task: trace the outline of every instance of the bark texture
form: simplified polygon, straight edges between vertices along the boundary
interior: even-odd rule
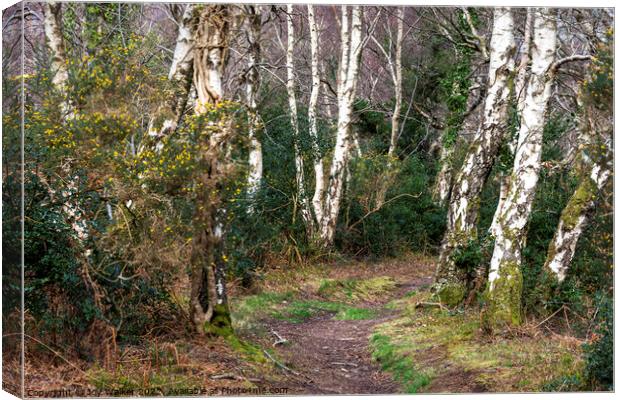
[[[260,84],[259,64],[261,57],[260,34],[261,36],[261,16],[257,6],[251,5],[245,5],[246,19],[246,36],[248,44],[248,60],[247,69],[245,74],[246,94],[246,101],[249,117],[248,125],[249,155],[248,192],[250,200],[253,200],[256,193],[259,189],[261,184],[263,172],[263,163],[262,146],[257,134],[258,127],[257,96]],[[248,210],[253,211],[253,207],[251,205]]]
[[[314,161],[315,186],[312,203],[315,219],[319,224],[323,218],[323,204],[325,189],[325,180],[323,163],[323,159],[319,144],[318,128],[317,107],[321,85],[319,63],[319,33],[314,11],[314,5],[308,4],[308,21],[310,32],[311,64],[311,90],[308,109],[309,129],[310,137],[312,141]],[[329,105],[326,110],[329,112]]]
[[[447,219],[447,228],[442,244],[436,278],[435,289],[441,301],[449,305],[455,305],[461,302],[467,291],[467,271],[457,265],[455,256],[477,238],[477,229],[480,195],[496,158],[507,128],[507,112],[510,90],[510,82],[514,67],[515,42],[514,37],[514,23],[511,9],[504,7],[499,7],[494,10],[493,28],[490,44],[490,62],[488,78],[488,86],[484,109],[484,121],[471,144],[462,166],[456,177],[450,200]]]
[[[350,158],[352,146],[351,124],[353,107],[357,85],[360,61],[362,53],[362,9],[358,6],[351,6],[351,18],[347,6],[342,6],[341,31],[341,58],[339,68],[337,95],[338,109],[338,117],[335,149],[331,164],[329,180],[326,190],[322,220],[320,224],[320,238],[323,246],[329,246],[333,243],[340,206],[348,161]]]
[[[72,112],[70,103],[67,97],[67,85],[69,76],[67,66],[67,61],[64,41],[62,33],[62,18],[61,3],[50,1],[43,3],[44,17],[44,27],[46,42],[51,52],[51,62],[50,66],[53,75],[52,79],[52,83],[63,99],[61,107],[64,116],[68,116]]]
[[[526,225],[530,216],[535,195],[541,164],[542,144],[546,110],[551,93],[553,78],[552,65],[555,59],[557,30],[555,14],[550,10],[545,8],[534,11],[534,30],[531,72],[527,86],[513,168],[509,180],[507,196],[499,213],[495,235],[495,244],[489,272],[487,295],[488,308],[484,314],[485,325],[490,329],[506,325],[517,325],[521,323],[521,302],[522,280],[521,268],[522,254],[527,232]]]
[[[595,209],[599,196],[612,177],[613,167],[613,118],[610,112],[600,112],[590,99],[586,104],[578,98],[579,105],[582,109],[579,123],[581,140],[580,147],[581,151],[578,163],[578,172],[581,176],[581,182],[563,210],[554,236],[549,246],[547,257],[543,270],[549,272],[557,283],[563,283],[575,254],[576,247]]]
[[[206,133],[207,139],[200,160],[202,171],[199,177],[200,188],[197,192],[197,203],[194,219],[196,230],[194,237],[191,277],[190,315],[198,334],[209,333],[225,336],[232,334],[232,330],[225,283],[225,260],[223,252],[224,228],[225,215],[221,207],[219,196],[220,182],[230,166],[228,158],[227,144],[232,133],[231,121],[223,120],[218,123],[219,129],[213,129]],[[229,34],[229,8],[224,5],[206,5],[199,8],[195,32],[194,83],[197,94],[195,109],[197,115],[203,114],[223,99],[222,76],[226,64],[227,46],[226,40]]]
[[[194,5],[190,4],[184,6],[178,5],[173,5],[173,13],[177,15],[178,32],[173,57],[168,76],[171,89],[166,97],[166,101],[162,103],[156,111],[154,117],[150,122],[148,132],[148,139],[141,147],[140,151],[150,148],[160,151],[163,145],[161,140],[166,136],[174,134],[183,116],[188,100],[190,89],[192,85],[194,36],[192,30]]]
[[[301,149],[300,133],[298,123],[297,103],[295,89],[295,74],[294,57],[295,33],[293,19],[294,7],[290,3],[287,7],[287,46],[286,57],[287,79],[286,84],[290,113],[290,123],[292,128],[295,165],[295,170],[297,194],[297,202],[300,208],[300,212],[306,228],[309,232],[313,232],[313,220],[305,185],[305,171],[304,162]]]

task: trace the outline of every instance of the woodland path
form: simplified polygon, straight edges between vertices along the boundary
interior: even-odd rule
[[[373,319],[359,320],[335,320],[332,314],[325,314],[311,318],[301,323],[282,321],[272,321],[269,325],[271,331],[276,332],[289,342],[285,345],[279,345],[277,351],[280,361],[296,373],[281,371],[288,377],[278,384],[289,387],[289,394],[390,394],[403,392],[399,384],[394,381],[388,373],[381,371],[380,365],[372,360],[369,345],[369,338],[376,326],[398,317],[398,313],[385,308],[386,302],[359,303],[354,306],[375,310],[376,315]],[[408,292],[431,282],[430,278],[425,278],[398,286],[390,298],[395,299],[402,297]]]

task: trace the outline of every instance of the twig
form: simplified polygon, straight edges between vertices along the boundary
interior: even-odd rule
[[[278,340],[272,344],[274,345],[272,346],[277,346],[278,344],[282,344],[290,342],[289,341],[281,336],[276,331],[272,330],[271,332]]]
[[[361,218],[347,228],[348,231],[352,230],[353,228],[364,220],[369,216],[374,213],[378,211],[384,206],[389,203],[398,199],[398,198],[405,197],[417,198],[420,197],[421,193],[416,195],[411,194],[407,193],[404,193],[397,195],[388,200],[384,202],[379,206],[368,212]]]
[[[297,376],[298,376],[302,375],[300,373],[289,368],[284,365],[275,359],[265,350],[263,350],[263,353],[275,364],[286,371],[290,372]]]
[[[345,366],[358,367],[358,364],[347,362],[333,362],[330,364],[335,365],[341,365]]]
[[[563,310],[565,306],[563,305],[562,307],[557,310],[552,314],[548,317],[546,318],[534,327],[534,329],[538,328],[538,327],[546,322],[558,313]]]
[[[228,373],[226,374],[216,375],[212,375],[208,378],[215,380],[224,379],[234,380],[245,379],[242,377],[234,374]]]

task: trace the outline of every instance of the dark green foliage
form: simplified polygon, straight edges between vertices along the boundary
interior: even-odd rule
[[[381,157],[356,159],[351,166],[352,177],[348,187],[347,196],[342,210],[336,242],[343,250],[358,255],[381,256],[393,256],[406,251],[431,252],[439,245],[445,225],[445,211],[434,204],[428,189],[433,179],[428,175],[429,168],[415,155],[404,161],[396,178],[398,185],[392,186],[385,199],[390,202],[377,211],[368,214],[372,209],[371,201],[367,197],[374,188],[367,183],[375,180],[385,163],[385,159]]]
[[[613,360],[614,348],[614,343],[613,338],[614,334],[613,327],[614,314],[613,309],[613,299],[604,293],[599,293],[596,298],[598,312],[595,321],[594,333],[591,341],[584,345],[585,357],[586,365],[585,370],[586,376],[594,387],[599,387],[604,390],[614,391],[614,364]]]

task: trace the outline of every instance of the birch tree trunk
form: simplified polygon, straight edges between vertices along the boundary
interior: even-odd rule
[[[390,142],[388,150],[388,162],[386,168],[386,179],[383,179],[376,196],[375,203],[376,210],[381,208],[385,201],[386,194],[393,179],[396,174],[394,170],[395,153],[400,132],[400,128],[402,101],[402,51],[404,27],[404,7],[398,7],[396,12],[397,26],[396,38],[394,42],[395,52],[394,61],[388,56],[388,63],[390,66],[394,89],[395,101],[391,119],[391,129]]]
[[[44,11],[44,24],[46,41],[51,53],[51,68],[53,72],[52,82],[55,88],[62,98],[61,111],[65,122],[72,117],[73,111],[68,98],[67,88],[68,80],[67,60],[62,32],[62,16],[61,3],[51,2],[43,3]],[[83,248],[89,237],[88,227],[83,211],[76,200],[63,201],[62,207],[75,235],[76,241]],[[63,171],[67,176],[66,184],[60,194],[65,198],[71,198],[79,189],[79,176],[74,176],[74,160],[69,160],[64,164]],[[82,256],[86,261],[93,250],[84,248]],[[50,194],[55,197],[55,192]]]
[[[549,9],[541,8],[534,11],[534,30],[531,73],[526,91],[513,168],[509,180],[509,189],[499,215],[495,232],[495,244],[490,266],[487,293],[488,307],[484,313],[484,325],[490,329],[504,325],[517,325],[521,323],[521,302],[522,280],[521,268],[522,254],[527,232],[526,227],[531,212],[540,170],[545,115],[553,81],[552,65],[554,61],[556,49],[556,15]]]
[[[259,189],[261,184],[263,172],[263,167],[262,144],[257,136],[258,122],[257,105],[256,101],[260,83],[259,65],[261,56],[260,38],[261,30],[261,18],[260,13],[257,13],[257,6],[251,5],[245,5],[246,17],[246,33],[249,49],[247,71],[245,75],[246,93],[246,99],[249,117],[248,125],[249,153],[248,194],[251,203],[253,202],[256,193]],[[251,214],[254,209],[253,204],[250,203],[249,210]]]
[[[300,211],[306,228],[310,234],[313,230],[313,220],[308,198],[305,187],[305,181],[304,162],[301,150],[300,134],[299,130],[298,121],[297,105],[295,89],[295,78],[294,55],[295,36],[293,18],[294,8],[292,4],[287,4],[287,46],[286,57],[287,79],[286,84],[290,113],[290,120],[293,136],[293,142],[295,162],[295,168],[297,195],[297,201],[300,207]]]
[[[521,50],[521,55],[514,86],[514,94],[516,102],[517,113],[518,117],[522,115],[525,102],[525,92],[529,75],[528,70],[529,63],[531,59],[531,50],[533,19],[533,8],[527,8],[527,12],[525,25],[523,46]],[[501,173],[500,180],[500,193],[497,207],[490,228],[490,233],[495,237],[495,232],[498,226],[498,220],[500,211],[508,193],[508,188],[509,180],[507,175]],[[518,137],[508,137],[508,149],[511,154],[514,155]]]
[[[72,112],[70,102],[67,96],[68,71],[67,66],[67,61],[64,41],[61,28],[62,26],[62,20],[61,3],[57,3],[53,1],[43,3],[44,17],[44,27],[46,42],[51,52],[51,70],[53,74],[52,83],[60,95],[62,96],[61,111],[64,117],[68,118]]]
[[[437,174],[435,185],[433,189],[433,197],[436,203],[443,206],[449,201],[454,169],[452,163],[454,151],[454,146],[448,146],[444,144],[441,146],[440,157],[440,169]]]
[[[497,7],[494,11],[493,29],[490,45],[489,85],[485,99],[484,122],[471,143],[461,169],[456,177],[452,192],[448,211],[446,232],[442,244],[435,280],[435,290],[442,302],[452,306],[461,302],[467,291],[467,272],[456,264],[455,256],[477,238],[477,226],[479,210],[480,194],[497,156],[507,125],[507,112],[510,90],[509,82],[514,68],[515,41],[513,32],[514,26],[512,11],[505,7]]]
[[[330,177],[325,196],[323,216],[320,226],[320,239],[324,246],[329,246],[333,243],[339,211],[347,164],[350,158],[351,144],[351,125],[353,107],[356,91],[360,61],[362,52],[362,9],[358,6],[351,7],[351,29],[349,29],[349,18],[347,6],[342,6],[341,37],[341,57],[339,69],[338,94],[338,117],[336,142],[330,170]]]
[[[582,112],[580,127],[582,140],[579,164],[581,175],[581,182],[563,210],[554,236],[549,246],[547,257],[543,271],[549,272],[557,284],[563,282],[573,259],[578,242],[595,209],[599,195],[603,190],[612,176],[613,166],[613,116],[609,113],[597,113],[596,106],[592,104],[593,99],[588,99],[588,105],[578,99]],[[546,291],[550,297],[552,288],[548,287]],[[584,92],[583,88],[580,95]]]
[[[314,160],[315,186],[312,202],[316,223],[320,224],[323,218],[323,203],[325,188],[325,180],[323,164],[323,159],[319,145],[317,107],[321,87],[319,64],[319,39],[318,28],[314,12],[314,5],[308,4],[308,21],[310,32],[311,64],[311,76],[312,76],[310,97],[308,109],[309,131],[312,142]],[[328,111],[329,113],[329,106],[327,106]]]
[[[149,148],[154,148],[159,152],[163,146],[161,141],[165,136],[173,134],[176,130],[185,110],[188,101],[189,93],[192,84],[194,39],[191,25],[193,19],[194,5],[190,4],[184,6],[178,5],[171,5],[178,14],[177,21],[178,29],[176,42],[173,57],[168,76],[171,87],[171,92],[157,110],[154,117],[149,123],[148,140],[141,147],[139,151],[143,151]],[[178,7],[183,7],[179,13]]]
[[[199,177],[197,193],[197,202],[194,220],[196,230],[193,241],[193,249],[191,277],[190,316],[199,335],[207,332],[225,336],[232,334],[231,322],[226,292],[225,271],[225,261],[223,252],[224,224],[225,215],[219,200],[220,182],[227,169],[227,141],[232,129],[229,120],[218,121],[218,128],[204,134],[209,135],[200,160],[203,170]],[[199,11],[195,33],[194,84],[197,94],[195,109],[197,115],[203,114],[223,99],[222,76],[226,64],[230,18],[228,5],[204,5]]]

